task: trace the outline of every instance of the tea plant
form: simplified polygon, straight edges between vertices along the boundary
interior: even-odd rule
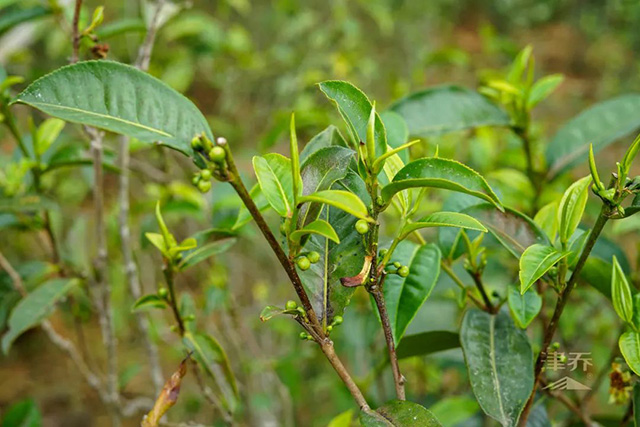
[[[300,324],[300,339],[316,344],[357,404],[361,426],[441,425],[434,413],[419,404],[408,400],[404,385],[413,379],[402,371],[399,359],[461,346],[474,396],[483,412],[504,426],[533,425],[532,419],[547,421],[543,392],[559,399],[567,407],[567,417],[592,425],[586,396],[576,402],[551,390],[544,368],[550,354],[557,349],[556,339],[561,318],[578,284],[589,283],[607,297],[626,328],[619,340],[619,349],[632,372],[640,375],[640,299],[615,253],[604,245],[601,234],[609,222],[627,218],[640,211],[640,178],[628,176],[640,146],[638,137],[606,176],[597,170],[595,153],[640,126],[638,95],[626,95],[591,107],[562,127],[545,147],[536,132],[530,112],[562,83],[562,75],[536,78],[530,48],[523,49],[505,75],[498,72],[485,76],[477,92],[454,85],[437,86],[405,97],[381,112],[362,91],[347,81],[322,81],[317,86],[342,116],[344,133],[332,125],[310,140],[301,151],[293,113],[289,125],[289,157],[273,152],[251,159],[257,183],[247,187],[234,157],[234,142],[215,136],[203,114],[192,102],[139,68],[146,69],[156,28],[152,26],[139,57],[138,68],[102,59],[77,62],[82,37],[97,41],[91,36],[102,19],[100,9],[84,32],[77,32],[77,8],[72,63],[42,77],[14,97],[9,90],[21,80],[0,74],[2,120],[18,143],[20,158],[2,174],[3,195],[20,211],[33,213],[15,218],[22,227],[47,233],[58,277],[28,292],[19,274],[3,254],[0,260],[21,296],[12,311],[2,342],[5,353],[22,333],[39,323],[54,342],[64,349],[109,409],[115,424],[138,409],[138,402],[125,402],[117,385],[117,347],[112,325],[103,212],[104,131],[120,135],[120,238],[139,329],[147,338],[148,357],[157,368],[157,349],[148,336],[149,324],[143,310],[158,309],[170,311],[187,357],[163,388],[156,369],[154,383],[158,397],[153,405],[143,399],[144,426],[155,426],[176,401],[191,358],[202,392],[227,424],[234,421],[243,400],[231,362],[216,338],[198,328],[197,311],[186,293],[180,298],[180,273],[229,248],[244,226],[254,222],[291,283],[297,299],[265,307],[259,317],[264,321],[283,315]],[[159,233],[146,233],[146,238],[161,252],[164,283],[153,293],[142,296],[128,236],[128,164],[129,138],[139,144],[161,144],[189,157],[197,169],[191,183],[204,194],[212,190],[214,180],[230,185],[243,204],[232,227],[206,230],[179,240],[166,225],[158,202],[155,213]],[[42,177],[54,169],[88,164],[94,165],[94,196],[98,252],[90,276],[73,269],[60,254],[44,200]],[[505,177],[525,182],[517,210],[501,198],[483,176],[464,164],[441,156],[437,147],[427,156],[414,156],[430,136],[488,128],[514,135],[526,158],[521,173],[513,168]],[[365,382],[356,380],[335,350],[332,334],[349,334],[348,306],[355,292],[367,292],[386,341],[385,365],[390,364],[396,399],[373,409]],[[93,294],[107,353],[107,380],[93,373],[71,342],[58,334],[46,319],[51,308],[81,285]],[[457,299],[463,312],[458,334],[451,337],[434,332],[407,336],[407,329],[437,284],[442,270],[460,289]],[[66,158],[54,150],[54,142],[67,122],[81,125],[90,140],[93,159]],[[20,103],[50,115],[25,138],[14,117],[14,107]],[[509,256],[519,264],[512,272],[514,282],[500,287],[486,281],[488,265],[511,269]],[[567,172],[579,165],[589,166],[590,174],[568,185]],[[599,205],[599,213],[589,230],[584,227],[586,204]],[[432,207],[440,189],[449,192],[441,210]],[[427,228],[438,228],[437,240],[420,233]],[[556,304],[548,319],[544,301]],[[538,336],[533,328],[536,318],[542,326]],[[622,390],[620,400],[627,401],[628,390]]]

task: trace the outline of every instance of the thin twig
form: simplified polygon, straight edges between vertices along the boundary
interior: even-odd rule
[[[547,358],[547,352],[557,328],[565,306],[569,299],[569,296],[574,287],[591,251],[604,227],[608,220],[609,208],[605,205],[603,205],[595,224],[590,232],[584,247],[567,284],[563,291],[559,295],[553,315],[546,328],[540,352],[536,361],[534,373],[534,386],[531,394],[522,412],[519,423],[521,427],[526,426],[526,422],[534,399],[537,387],[540,381],[542,370]]]
[[[376,287],[371,287],[369,291],[374,298],[381,320],[389,354],[389,358],[392,369],[397,398],[400,400],[406,400],[405,387],[405,378],[401,373],[399,366],[398,358],[396,352],[394,339],[384,299],[383,289],[384,281],[387,274],[383,273],[379,283]]]
[[[129,222],[130,204],[129,196],[130,190],[130,138],[123,135],[120,139],[119,165],[120,170],[119,183],[119,230],[124,267],[130,292],[134,300],[138,300],[142,295],[142,287],[137,266],[134,260],[133,255]],[[148,357],[151,377],[156,394],[159,394],[163,387],[164,382],[158,350],[149,333],[149,319],[147,313],[137,312],[135,318]],[[136,66],[144,72],[148,69],[150,59],[158,27],[160,14],[165,2],[164,0],[158,0],[153,18],[147,31],[146,37],[139,50]]]
[[[121,425],[117,408],[119,404],[117,338],[113,327],[111,301],[111,289],[108,282],[107,273],[107,255],[106,228],[104,218],[104,188],[103,165],[103,134],[94,128],[84,127],[91,139],[91,154],[93,159],[94,185],[93,190],[95,225],[95,233],[97,253],[93,263],[94,271],[93,284],[94,290],[94,298],[107,357],[107,388],[112,406],[111,411],[112,425],[117,426]]]
[[[540,379],[540,384],[544,386],[542,391],[560,402],[572,412],[579,417],[582,422],[587,426],[593,425],[593,421],[590,419],[589,415],[584,412],[584,410],[564,394],[555,392],[547,387],[547,383],[544,379]]]
[[[476,296],[468,292],[468,290],[466,286],[459,277],[447,263],[443,260],[441,260],[440,266],[445,273],[452,279],[455,284],[463,290],[466,294],[474,303],[477,307],[483,310],[488,310],[486,306],[479,300],[478,300]]]
[[[72,25],[72,44],[73,48],[71,60],[70,61],[72,64],[78,62],[79,56],[79,46],[81,37],[79,31],[79,20],[82,4],[82,0],[76,0],[75,3],[74,13]]]
[[[476,271],[472,271],[474,272],[469,272],[474,282],[474,283],[482,298],[486,307],[486,309],[489,313],[494,314],[497,312],[496,306],[494,306],[486,292],[483,282],[482,283],[481,273]]]

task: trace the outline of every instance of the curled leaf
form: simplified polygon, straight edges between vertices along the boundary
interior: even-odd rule
[[[356,287],[362,285],[366,279],[368,275],[371,268],[372,260],[372,256],[365,256],[363,265],[362,269],[359,274],[355,276],[342,278],[340,280],[343,286],[348,287]]]
[[[165,384],[152,409],[141,422],[142,427],[157,427],[162,417],[177,401],[180,390],[182,379],[187,374],[187,362],[190,357],[186,357],[180,364],[177,370],[176,370]]]

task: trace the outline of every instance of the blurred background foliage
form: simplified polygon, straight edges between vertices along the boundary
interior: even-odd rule
[[[306,141],[329,124],[340,124],[339,117],[314,84],[327,79],[349,79],[383,107],[417,89],[450,82],[474,88],[490,70],[505,69],[525,44],[533,45],[538,74],[563,73],[566,79],[552,97],[535,110],[533,133],[542,142],[562,123],[596,101],[640,89],[640,64],[635,54],[640,48],[640,4],[632,0],[440,0],[420,1],[398,0],[198,0],[169,7],[152,56],[150,73],[187,95],[206,115],[216,136],[226,136],[249,180],[251,156],[268,151],[286,152],[288,117],[295,110],[300,141]],[[257,316],[265,304],[282,304],[294,294],[254,227],[248,226],[231,250],[177,278],[179,287],[197,309],[197,323],[224,343],[243,391],[239,425],[326,425],[338,414],[353,407],[352,400],[315,346],[298,340],[298,325],[284,318],[262,324]],[[156,147],[132,146],[132,218],[135,253],[145,290],[152,293],[161,281],[160,258],[142,236],[156,228],[152,207],[161,199],[165,218],[176,236],[186,237],[201,229],[232,225],[240,202],[229,187],[216,182],[211,192],[203,196],[189,182],[194,169],[187,159]],[[47,426],[107,425],[105,409],[67,359],[36,329],[18,340],[9,356],[0,361],[0,392],[0,410],[31,397]],[[27,83],[69,62],[72,2],[35,0],[0,0],[0,62],[9,74],[22,76]],[[525,163],[520,143],[507,131],[487,129],[426,139],[413,150],[412,156],[432,155],[438,145],[440,155],[462,161],[482,172],[501,194],[505,204],[529,211],[531,186],[522,172]],[[431,408],[445,425],[487,426],[470,391],[460,348],[432,355],[402,360],[411,399]],[[80,271],[90,271],[94,247],[91,204],[92,175],[89,167],[59,170],[44,177],[43,183],[65,263]],[[120,347],[120,383],[126,395],[150,393],[145,359],[130,312],[131,305],[120,257],[117,224],[117,170],[107,171],[107,213],[110,276]],[[365,375],[382,361],[384,341],[365,292],[357,293],[335,337],[337,349],[376,405],[390,399],[394,387],[388,369],[376,380]],[[563,319],[562,348],[591,353],[597,370],[586,381],[594,381],[598,370],[607,368],[618,328],[614,311],[589,287],[573,297],[582,303],[569,307]],[[144,34],[148,8],[144,1],[86,1],[82,17],[86,26],[95,7],[105,5],[105,20],[97,32],[109,59],[131,63]],[[24,233],[26,219],[0,212],[0,247],[18,269],[30,290],[56,271],[41,233]],[[91,350],[90,364],[101,366],[104,360],[97,325],[86,294],[80,289],[63,303],[64,310],[51,319],[57,327]],[[434,330],[457,331],[460,319],[457,290],[447,277],[442,276],[432,295],[409,328],[410,334]],[[6,195],[23,195],[27,180],[25,166],[19,162],[12,136],[0,128],[0,182]],[[169,417],[211,424],[217,417],[188,376],[179,402]],[[184,355],[170,332],[171,317],[152,312],[154,339],[159,343],[167,376]],[[487,266],[487,286],[502,295],[517,276],[516,260],[502,258]],[[610,230],[628,255],[620,257],[628,272],[635,266],[638,220],[633,217]],[[59,156],[86,152],[88,145],[79,128],[68,124],[54,143]],[[18,297],[4,271],[0,275],[0,328],[4,328],[8,311]],[[592,413],[619,418],[626,408],[609,404],[606,383],[592,402]],[[598,155],[602,164],[613,165],[630,141],[625,141]],[[38,7],[42,14],[16,26],[11,16]],[[106,148],[107,166],[115,164],[118,139],[109,137]],[[550,401],[549,417],[562,422],[564,407]],[[553,199],[570,183],[568,176],[542,198]],[[425,209],[441,206],[444,193],[435,193],[425,203]],[[28,129],[28,110],[18,107],[21,128]],[[91,57],[91,44],[83,46],[84,57]],[[586,175],[586,165],[575,176]]]

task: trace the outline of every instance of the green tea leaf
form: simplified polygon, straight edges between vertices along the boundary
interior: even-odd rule
[[[631,289],[626,277],[619,264],[617,258],[613,255],[613,264],[611,286],[611,295],[614,308],[619,317],[624,321],[628,323],[632,323],[634,310]]]
[[[292,184],[294,200],[295,200],[301,195],[302,191],[302,180],[300,176],[300,164],[298,143],[297,138],[295,124],[295,117],[293,112],[291,116],[290,129],[290,144],[291,164]]]
[[[202,114],[192,102],[157,79],[133,67],[115,62],[101,60],[99,61],[85,61],[63,67],[35,81],[19,94],[14,102],[26,104],[65,121],[83,124],[129,136],[148,143],[160,142],[185,154],[192,154],[190,142],[195,135],[204,134],[212,140],[213,136],[206,120]]]
[[[348,82],[335,80],[319,83],[319,88],[330,100],[334,102],[346,123],[355,147],[361,142],[366,142],[367,125],[372,108],[372,104],[364,93],[359,89]],[[380,156],[386,152],[387,142],[386,131],[380,118],[376,113],[375,124],[375,132],[374,141],[376,157]]]
[[[625,360],[629,367],[636,375],[640,375],[640,333],[633,331],[627,331],[620,336],[619,343],[619,348]]]
[[[588,197],[588,191],[591,180],[591,176],[587,176],[573,183],[565,192],[560,202],[558,212],[558,230],[560,241],[564,243],[568,242],[575,231],[579,224],[585,209]]]
[[[508,305],[513,318],[518,326],[523,329],[527,328],[529,324],[533,321],[540,311],[542,306],[542,299],[534,289],[527,290],[524,294],[520,292],[517,286],[509,286],[508,295]]]
[[[38,19],[50,15],[53,11],[50,7],[37,6],[26,8],[9,8],[5,9],[0,17],[0,37],[8,31],[20,24]]]
[[[465,396],[453,396],[440,400],[430,407],[430,410],[443,425],[448,426],[454,426],[459,424],[470,418],[480,410],[478,403],[472,398]]]
[[[35,150],[38,155],[44,154],[57,138],[65,126],[65,122],[58,119],[51,118],[44,121],[38,128],[36,133]]]
[[[412,335],[404,335],[397,347],[396,352],[399,359],[403,359],[411,357],[425,355],[460,347],[460,339],[458,333],[447,331],[430,331]]]
[[[149,294],[141,297],[135,302],[132,308],[132,311],[141,311],[148,310],[152,308],[164,309],[169,307],[167,301],[156,294]]]
[[[350,409],[335,417],[330,421],[327,427],[351,427],[354,414],[354,409]]]
[[[395,274],[387,275],[383,289],[389,320],[391,325],[395,343],[399,343],[408,326],[428,297],[435,286],[440,272],[440,252],[436,244],[418,245],[409,241],[403,241],[398,246],[392,256],[391,262],[397,261],[409,267],[409,275],[404,278]]]
[[[632,132],[640,126],[640,118],[636,112],[640,109],[640,94],[626,94],[597,104],[585,110],[562,127],[555,135],[547,146],[545,155],[549,171],[548,176],[553,179],[565,171],[586,161],[590,143],[592,143],[596,153],[618,139]]]
[[[185,254],[178,267],[182,271],[194,266],[212,256],[225,252],[235,244],[236,240],[235,238],[224,238],[203,245],[192,251]]]
[[[279,154],[271,153],[261,157],[256,155],[253,159],[253,165],[256,176],[262,192],[273,209],[282,217],[288,217],[292,215],[294,203],[293,188],[293,182],[291,174],[291,160]]]
[[[8,330],[2,338],[2,348],[4,353],[7,354],[14,340],[27,330],[37,325],[49,315],[58,301],[67,295],[67,293],[79,282],[75,279],[51,279],[38,287],[38,288],[18,302],[11,312],[8,324]]]
[[[488,231],[479,221],[468,215],[455,212],[435,212],[425,217],[414,223],[410,223],[404,226],[399,234],[399,238],[403,239],[409,236],[409,234],[418,229],[433,227],[454,227],[464,229],[469,229],[484,232]]]
[[[299,242],[304,235],[312,234],[316,234],[324,237],[335,242],[336,243],[340,243],[339,238],[332,226],[327,221],[321,220],[316,220],[303,228],[292,233],[291,236],[291,240]]]
[[[559,205],[557,201],[554,201],[542,207],[536,214],[533,219],[533,220],[545,233],[551,242],[555,241],[556,236],[558,228],[558,211]]]
[[[504,310],[494,315],[475,309],[470,309],[465,314],[460,332],[461,342],[472,388],[478,402],[485,413],[507,427],[516,425],[520,414],[532,391],[534,382],[533,363],[533,354],[526,334],[516,327],[509,315]]]
[[[439,188],[466,193],[490,202],[502,211],[503,208],[498,198],[483,177],[470,168],[456,161],[435,157],[415,160],[404,167],[394,176],[393,181],[381,189],[381,194],[385,203],[389,203],[392,197],[398,192],[408,188],[425,187]]]
[[[570,252],[559,252],[554,247],[540,244],[534,244],[525,250],[520,259],[520,269],[519,273],[520,285],[520,291],[522,295],[539,279],[545,274],[557,263],[562,259],[568,256]]]
[[[410,95],[394,103],[390,108],[404,118],[409,130],[410,135],[419,136],[429,136],[479,127],[490,126],[509,126],[510,118],[505,112],[478,93],[466,88],[450,85],[445,85],[423,90]]]
[[[527,101],[527,108],[531,109],[537,105],[540,102],[547,98],[564,80],[564,76],[561,74],[554,74],[543,77],[534,84],[531,89]]]
[[[341,147],[348,148],[348,145],[336,127],[331,125],[313,137],[304,147],[300,154],[300,160],[301,164],[305,163],[308,157],[323,148],[332,147]]]
[[[270,305],[265,307],[262,311],[260,315],[260,320],[264,322],[267,321],[276,316],[284,314],[289,314],[294,315],[299,314],[297,310],[289,310],[285,309],[275,306]]]
[[[358,196],[347,191],[341,190],[323,190],[304,196],[299,199],[299,203],[316,202],[321,203],[338,208],[358,218],[371,221],[366,206]]]
[[[442,425],[430,411],[418,404],[408,401],[392,400],[381,407],[370,413],[365,412],[361,412],[359,420],[363,427],[386,427],[390,426],[395,427],[438,427]]]

